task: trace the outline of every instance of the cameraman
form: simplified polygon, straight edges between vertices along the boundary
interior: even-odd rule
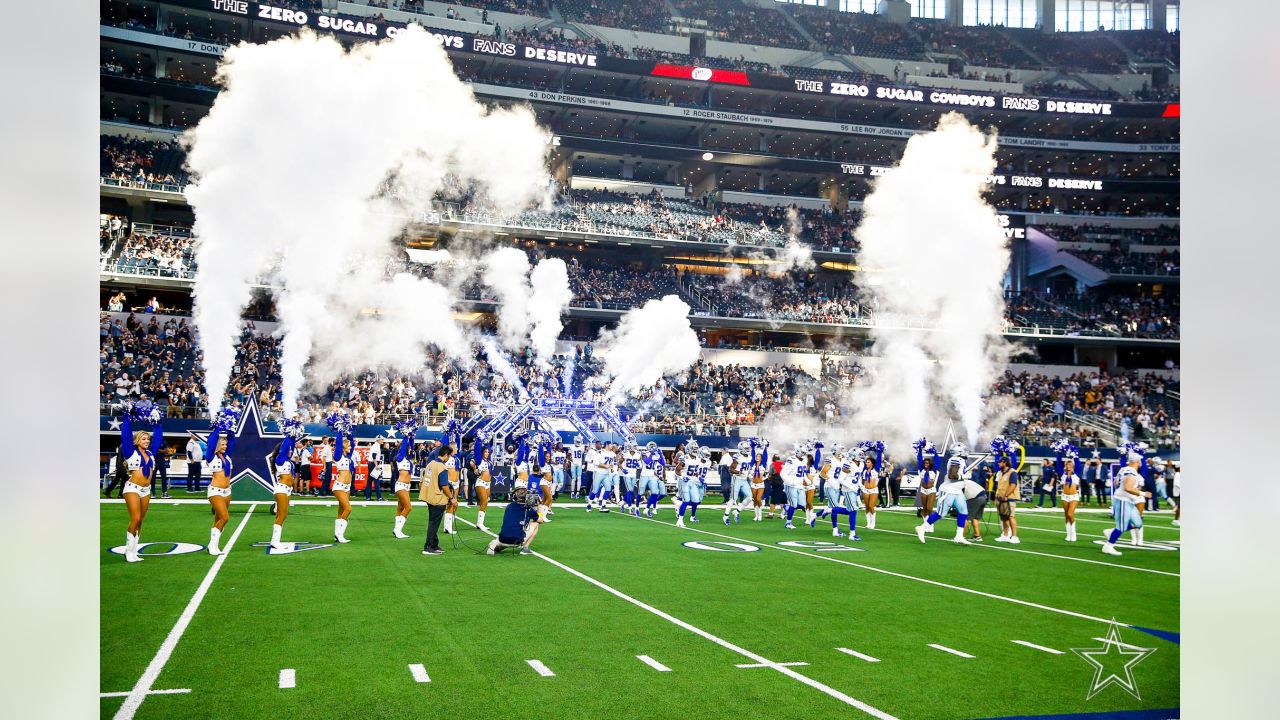
[[[537,519],[540,496],[529,492],[526,486],[520,485],[515,487],[512,494],[513,500],[505,507],[502,523],[497,537],[490,542],[485,553],[493,555],[507,548],[520,547],[520,554],[533,554],[529,547],[539,527]]]

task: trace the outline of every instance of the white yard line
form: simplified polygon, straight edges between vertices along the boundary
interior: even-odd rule
[[[296,687],[296,670],[291,668],[279,670],[278,687],[281,689],[291,689]]]
[[[414,680],[419,683],[427,683],[431,682],[429,675],[427,673],[423,664],[409,664],[408,668]]]
[[[952,654],[963,658],[974,659],[975,656],[961,651],[938,644],[930,643],[928,646],[938,650]]]
[[[898,720],[894,716],[858,700],[807,676],[712,634],[645,603],[577,570],[535,551],[532,555],[593,585],[613,595],[718,645],[809,686],[881,720]],[[474,524],[458,516],[457,520],[475,528]]]
[[[762,668],[771,667],[774,665],[781,667],[808,666],[808,662],[802,662],[794,661],[792,662],[785,662],[769,664],[761,663],[754,663],[738,664],[734,667],[741,668]]]
[[[645,664],[660,672],[671,672],[671,669],[658,661],[647,655],[637,655],[636,657]]]
[[[812,553],[758,541],[692,528],[684,528],[688,532],[694,532],[750,544],[765,548],[819,559],[890,576],[1012,603],[1104,624],[1130,628],[1129,624],[1023,600],[901,573],[816,553]],[[637,518],[626,516],[639,520],[675,527],[674,523],[648,518]]]
[[[1111,567],[1127,570],[1180,578],[1180,574],[1135,566],[1077,557],[1060,555],[1024,549],[998,544],[993,542],[992,544],[982,543],[972,543],[973,547],[1026,554]],[[915,533],[883,529],[875,529],[868,532],[880,532],[911,537],[915,537]],[[953,542],[946,537],[926,535],[926,540],[931,540],[945,542]]]
[[[540,675],[544,677],[554,677],[555,673],[543,663],[539,660],[535,659],[531,659],[526,661],[528,665],[536,671]]]
[[[115,720],[130,720],[137,711],[164,667],[200,605],[222,565],[231,551],[256,506],[255,502],[249,506],[221,553],[215,560],[203,580],[176,623],[120,708],[114,716]]]
[[[837,652],[838,651],[865,661],[875,663],[880,662],[879,659],[844,647],[836,648]]]
[[[1012,640],[1013,643],[1041,651],[1056,655],[1063,655],[1065,652],[1054,649],[1021,640]]]
[[[183,694],[192,692],[190,688],[184,688],[180,689],[171,689],[151,690],[146,694],[151,695]],[[100,698],[127,697],[131,691],[124,691],[120,692],[116,692],[100,693]]]

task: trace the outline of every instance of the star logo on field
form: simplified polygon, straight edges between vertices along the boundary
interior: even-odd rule
[[[1101,648],[1071,648],[1074,652],[1095,668],[1090,690],[1086,698],[1090,699],[1110,685],[1118,685],[1136,699],[1141,699],[1132,671],[1135,666],[1155,652],[1157,648],[1143,648],[1122,642],[1114,619]]]

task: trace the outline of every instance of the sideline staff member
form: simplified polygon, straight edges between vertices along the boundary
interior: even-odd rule
[[[453,454],[453,448],[449,445],[441,445],[438,454],[426,467],[420,489],[419,499],[427,502],[429,511],[429,522],[423,551],[423,555],[440,555],[444,552],[439,546],[438,532],[447,506],[454,498],[454,489],[449,480],[448,462]]]

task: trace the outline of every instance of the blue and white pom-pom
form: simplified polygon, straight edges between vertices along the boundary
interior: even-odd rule
[[[923,437],[912,443],[912,449],[918,452],[923,452],[928,443],[927,438]]]
[[[352,429],[352,422],[350,416],[344,412],[333,412],[325,420],[326,424],[332,428],[335,433],[350,434]]]
[[[164,411],[156,404],[148,400],[143,400],[136,403],[131,403],[125,406],[125,411],[129,414],[131,421],[146,424],[155,425],[160,423],[164,416]]]
[[[1016,450],[1016,445],[1001,435],[995,437],[991,442],[991,449],[993,454],[998,458],[1002,456],[1007,455],[1012,458],[1015,454]]]
[[[1078,457],[1078,449],[1070,441],[1065,438],[1052,443],[1051,448],[1055,453],[1059,453],[1065,456],[1074,457]]]
[[[282,433],[288,437],[296,439],[301,439],[307,435],[307,431],[304,423],[298,420],[290,418],[284,418],[279,423]]]
[[[1118,449],[1122,459],[1128,458],[1130,454],[1135,454],[1141,457],[1145,455],[1144,449],[1140,443],[1132,442],[1126,442]]]
[[[394,424],[394,429],[403,436],[407,436],[413,433],[418,428],[418,420],[412,417]]]
[[[234,430],[240,416],[240,411],[234,408],[226,407],[222,407],[215,415],[213,419],[213,426],[215,430],[224,433],[228,433]]]
[[[457,432],[458,428],[458,424],[456,419],[450,418],[445,425],[443,429],[443,433],[447,435],[451,435]]]
[[[885,447],[883,441],[861,441],[858,446],[863,451],[868,454],[880,452],[882,453]]]

